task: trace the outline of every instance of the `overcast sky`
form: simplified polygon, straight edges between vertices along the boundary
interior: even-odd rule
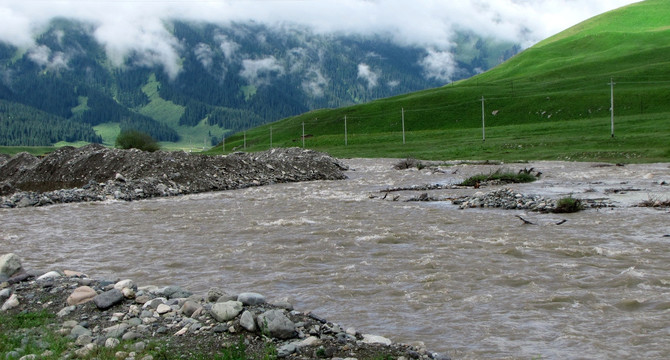
[[[324,0],[74,0],[69,1],[49,0],[0,0],[0,40],[24,48],[35,48],[33,38],[52,17],[65,17],[83,20],[91,23],[95,30],[95,36],[115,62],[119,62],[131,51],[150,54],[165,64],[178,62],[179,42],[168,33],[162,21],[172,19],[194,20],[223,24],[232,21],[253,20],[271,25],[286,23],[295,23],[307,26],[318,32],[340,32],[362,34],[384,34],[400,44],[420,45],[440,57],[449,51],[451,36],[455,30],[461,29],[516,42],[526,47],[593,16],[638,1],[632,0]]]

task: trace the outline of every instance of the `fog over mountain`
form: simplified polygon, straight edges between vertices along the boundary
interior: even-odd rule
[[[428,53],[420,63],[426,71],[426,76],[448,81],[455,70],[451,52],[457,31],[471,32],[481,36],[519,44],[523,48],[596,14],[635,2],[631,0],[497,0],[491,1],[471,0],[457,1],[421,0],[409,2],[401,0],[243,0],[210,1],[96,0],[62,1],[18,0],[0,0],[0,40],[19,47],[33,48],[35,61],[39,61],[46,56],[46,49],[36,49],[35,38],[54,17],[75,19],[90,23],[96,40],[103,45],[108,56],[116,65],[121,65],[128,54],[141,54],[144,62],[160,64],[172,78],[178,74],[181,45],[165,25],[165,20],[178,20],[204,22],[222,25],[231,23],[252,21],[276,27],[294,24],[305,26],[318,33],[335,34],[377,35],[386,37],[400,45],[420,46]],[[271,59],[264,62],[248,65],[270,65]],[[54,59],[54,66],[65,59]]]
[[[112,145],[118,130],[139,130],[165,142],[217,142],[225,134],[320,108],[340,107],[439,86],[480,73],[494,67],[530,45],[591,16],[633,2],[629,0],[465,0],[461,1],[421,0],[409,2],[398,0],[86,0],[0,0],[0,111],[0,145],[47,145],[62,141],[104,142]]]

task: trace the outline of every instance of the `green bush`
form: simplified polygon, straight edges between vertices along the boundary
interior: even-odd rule
[[[134,148],[140,150],[152,152],[160,150],[160,146],[150,135],[134,130],[124,130],[117,136],[115,144],[117,148],[126,149]]]
[[[556,208],[552,211],[555,213],[572,213],[577,212],[584,209],[584,207],[581,200],[573,198],[572,196],[559,199],[556,204]]]

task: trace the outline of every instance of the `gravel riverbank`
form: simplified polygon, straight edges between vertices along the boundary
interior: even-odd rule
[[[12,349],[3,354],[2,359],[55,358],[87,358],[102,348],[113,349],[116,359],[153,359],[159,343],[161,351],[182,359],[197,355],[213,358],[227,348],[243,343],[249,358],[261,358],[269,352],[270,358],[311,359],[448,359],[448,357],[427,351],[421,344],[414,346],[393,343],[384,337],[359,333],[353,328],[346,328],[313,314],[294,310],[288,299],[269,300],[263,295],[251,292],[236,294],[228,293],[224,287],[213,287],[205,294],[193,294],[179,287],[138,286],[131,280],[96,280],[77,272],[62,270],[44,272],[24,271],[16,254],[0,255],[0,291],[1,315],[39,312],[44,310],[55,315],[55,322],[47,327],[52,331],[70,340],[66,350],[56,355],[46,344],[44,329],[22,329],[7,335],[24,337],[23,346]]]

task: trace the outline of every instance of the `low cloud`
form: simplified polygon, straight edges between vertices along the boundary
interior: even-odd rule
[[[225,59],[230,62],[234,60],[240,47],[240,45],[234,41],[228,39],[227,35],[218,35],[214,38],[219,42],[219,46],[224,55]]]
[[[68,65],[69,57],[65,53],[58,51],[53,53],[51,49],[44,45],[40,45],[30,49],[27,54],[29,59],[41,66],[45,68],[50,70],[54,70],[67,69]]]
[[[378,80],[380,76],[380,73],[373,71],[370,66],[364,63],[358,64],[358,78],[362,79],[367,82],[367,88],[372,89],[378,85]]]
[[[301,85],[304,92],[314,97],[322,97],[325,91],[325,87],[328,85],[329,81],[321,72],[318,68],[312,67],[307,73]]]
[[[196,57],[206,70],[211,71],[213,63],[213,59],[214,53],[209,45],[203,43],[199,43],[193,50]]]
[[[166,26],[172,19],[212,23],[221,25],[251,21],[280,27],[291,23],[322,33],[354,34],[363,36],[382,35],[401,45],[410,45],[432,50],[423,62],[427,73],[436,78],[448,78],[449,71],[440,72],[431,66],[438,62],[448,63],[447,55],[443,54],[451,49],[451,42],[456,30],[468,30],[480,35],[514,42],[526,47],[597,14],[638,1],[634,0],[471,0],[454,1],[416,0],[409,6],[405,0],[327,0],[297,1],[293,0],[257,1],[222,0],[218,1],[156,1],[136,0],[114,1],[45,1],[3,0],[0,4],[0,41],[28,50],[33,49],[36,61],[42,61],[43,50],[36,49],[35,37],[40,34],[51,19],[61,17],[84,21],[95,29],[95,36],[115,65],[122,66],[131,58],[132,65],[147,66],[161,65],[172,78],[178,76],[181,45]],[[239,45],[222,37],[220,47],[228,61],[238,55]],[[256,63],[249,64],[248,77],[254,78]],[[50,54],[51,63],[55,64],[55,54]]]
[[[427,55],[420,61],[420,65],[424,68],[424,76],[429,79],[432,78],[440,81],[449,82],[453,80],[453,77],[458,68],[456,61],[454,59],[453,54],[448,51],[441,51],[433,49],[429,49]]]
[[[248,83],[257,86],[269,84],[273,78],[283,75],[285,71],[283,67],[273,55],[262,59],[246,59],[242,61],[242,69],[240,72],[240,76],[244,78]]]
[[[179,58],[179,53],[182,49],[180,43],[167,30],[163,23],[157,19],[147,19],[139,26],[131,19],[120,18],[113,21],[107,22],[97,27],[94,33],[95,38],[104,46],[111,61],[117,66],[123,66],[128,59],[132,59],[133,65],[150,67],[158,65],[163,67],[166,73],[174,80],[180,71]]]

